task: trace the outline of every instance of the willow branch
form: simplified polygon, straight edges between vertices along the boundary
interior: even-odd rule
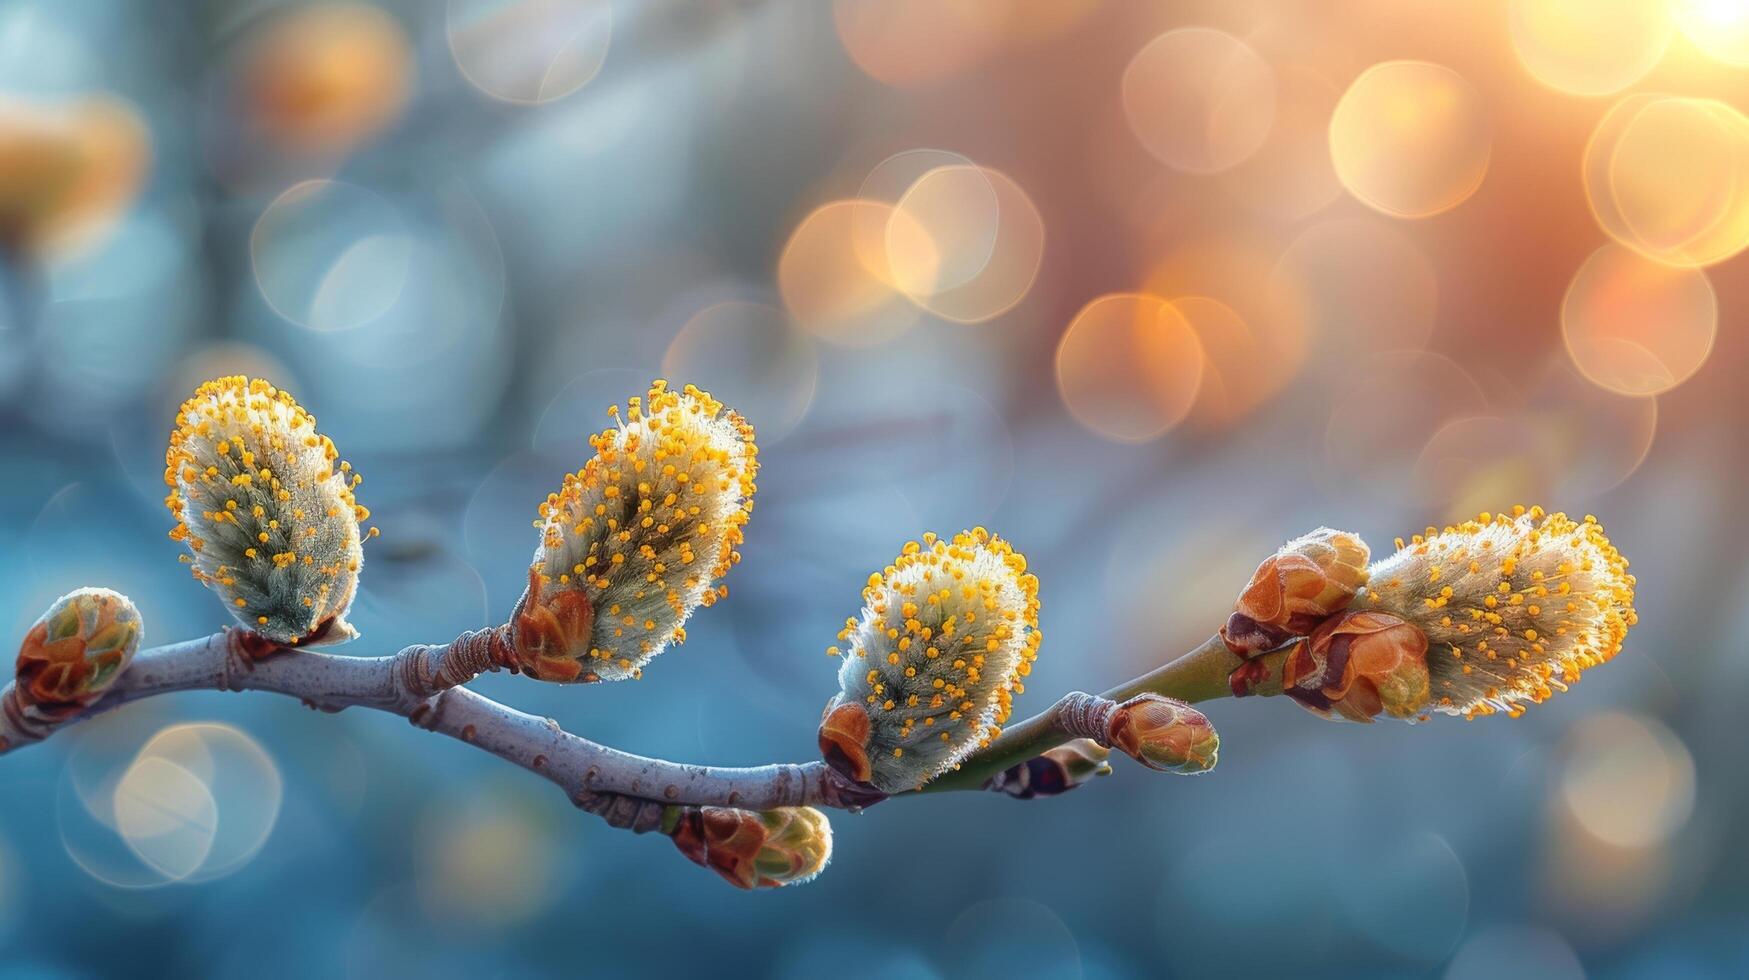
[[[993,743],[964,760],[957,770],[946,773],[928,784],[921,792],[937,792],[980,788],[992,776],[1075,738],[1090,734],[1071,715],[1088,696],[1078,692],[1066,695],[1044,711],[1005,729]],[[1228,677],[1244,661],[1226,647],[1218,634],[1186,654],[1149,673],[1104,692],[1100,697],[1118,703],[1144,693],[1153,693],[1192,703],[1231,696]]]
[[[564,730],[556,720],[525,713],[463,687],[482,672],[499,669],[506,628],[464,634],[448,645],[415,644],[387,657],[356,657],[277,647],[246,631],[232,629],[201,638],[141,651],[106,695],[86,710],[45,724],[21,712],[15,684],[0,692],[0,754],[43,740],[70,724],[138,700],[190,690],[264,691],[298,699],[311,707],[332,713],[356,706],[406,717],[415,726],[462,741],[545,778],[562,789],[573,803],[621,827],[648,830],[662,805],[724,806],[755,810],[801,805],[858,810],[886,798],[880,793],[846,779],[821,762],[740,767],[694,765],[640,756],[603,745]],[[1087,695],[1070,694],[1036,716],[1010,727],[994,742],[927,786],[924,792],[989,789],[998,776],[1088,732],[1072,713]],[[1216,637],[1157,670],[1108,691],[1101,697],[1119,702],[1147,691],[1193,702],[1229,695],[1227,677],[1239,661]]]
[[[47,739],[64,726],[137,700],[188,690],[263,691],[293,697],[325,712],[358,706],[407,717],[415,726],[462,741],[537,774],[560,787],[574,803],[592,811],[603,797],[621,796],[663,803],[737,807],[755,810],[808,805],[855,809],[880,801],[881,795],[846,781],[820,762],[737,768],[683,764],[626,753],[566,732],[555,720],[522,712],[459,686],[495,665],[488,650],[500,631],[465,634],[447,646],[413,645],[392,656],[369,658],[332,655],[308,649],[286,650],[268,645],[250,633],[230,630],[203,638],[141,651],[108,693],[86,711],[38,726],[17,710],[16,688],[9,684],[0,696],[0,752]]]

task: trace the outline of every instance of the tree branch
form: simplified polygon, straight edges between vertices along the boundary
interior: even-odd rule
[[[447,646],[414,645],[388,657],[362,658],[275,647],[246,631],[229,630],[203,638],[141,651],[108,693],[89,709],[47,725],[34,725],[19,711],[16,687],[10,683],[0,695],[0,751],[15,749],[52,736],[60,727],[137,700],[185,690],[265,691],[292,697],[328,712],[359,706],[407,717],[415,726],[463,741],[550,780],[579,805],[609,794],[672,804],[731,806],[754,810],[807,805],[859,809],[884,799],[884,795],[845,780],[820,762],[740,768],[680,764],[619,751],[564,731],[555,720],[524,713],[459,686],[497,663],[484,655],[497,631],[465,634]]]
[[[641,804],[715,806],[760,810],[791,806],[819,806],[857,810],[886,799],[884,794],[843,777],[820,761],[735,768],[685,764],[627,753],[565,731],[556,720],[522,712],[462,687],[479,674],[504,666],[508,632],[504,627],[464,634],[447,645],[415,644],[391,656],[365,658],[278,647],[247,631],[231,629],[202,638],[141,651],[109,692],[87,710],[44,724],[25,715],[14,683],[0,693],[0,754],[48,738],[64,726],[137,700],[188,690],[263,691],[292,697],[325,712],[360,706],[405,717],[415,726],[462,741],[543,777],[561,788],[576,805],[627,829],[647,829],[656,810]],[[1087,732],[1064,715],[1079,695],[1069,695],[1036,716],[1012,726],[993,743],[929,784],[923,791],[1004,789],[1000,776]],[[1175,661],[1102,695],[1117,702],[1150,691],[1191,702],[1228,695],[1227,676],[1240,661],[1216,637]]]
[[[938,792],[978,788],[997,774],[1086,733],[1073,725],[1065,724],[1064,711],[1086,695],[1075,693],[1067,695],[1039,714],[1006,728],[993,743],[964,760],[958,769],[944,774],[926,785],[921,792]],[[1100,697],[1121,703],[1139,694],[1153,693],[1193,703],[1231,695],[1228,677],[1244,661],[1229,650],[1217,634],[1193,650],[1155,670],[1107,691]]]

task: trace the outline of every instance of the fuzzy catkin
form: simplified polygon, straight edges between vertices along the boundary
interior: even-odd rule
[[[1637,616],[1633,608],[1635,581],[1625,557],[1611,544],[1594,517],[1579,520],[1520,506],[1508,514],[1481,513],[1476,519],[1414,537],[1391,556],[1373,565],[1361,608],[1393,615],[1417,627],[1426,637],[1431,711],[1473,717],[1500,712],[1519,715],[1525,702],[1538,703],[1577,680],[1585,669],[1615,657]]]
[[[315,430],[315,419],[288,394],[264,380],[235,376],[206,381],[180,408],[166,454],[167,506],[178,521],[170,536],[187,545],[193,576],[218,594],[239,624],[279,644],[338,643],[358,635],[345,617],[356,592],[362,557],[360,525],[370,514],[355,500],[354,489],[362,479],[339,457],[333,443]]]
[[[869,578],[862,617],[849,619],[839,639],[848,643],[839,674],[840,693],[828,704],[821,732],[822,751],[840,772],[890,793],[919,788],[992,740],[1010,715],[1013,695],[1020,692],[1039,648],[1037,579],[1026,572],[1025,559],[1000,538],[979,527],[944,541],[931,534],[908,544],[893,565]]]
[[[669,644],[684,642],[684,624],[694,610],[727,595],[720,579],[740,557],[736,549],[752,507],[758,459],[752,428],[743,418],[690,384],[678,393],[657,380],[645,399],[631,398],[624,420],[590,439],[595,455],[540,507],[541,540],[533,559],[517,651],[522,669],[541,679],[564,682],[620,680],[639,676],[643,667]]]

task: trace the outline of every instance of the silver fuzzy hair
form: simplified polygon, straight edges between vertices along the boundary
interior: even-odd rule
[[[595,680],[620,680],[639,676],[643,667],[669,644],[684,642],[684,623],[699,605],[710,605],[727,593],[719,581],[740,555],[735,550],[752,507],[757,452],[751,426],[740,416],[691,385],[676,393],[658,380],[644,401],[633,397],[624,422],[590,439],[596,455],[541,506],[541,542],[532,560],[541,596],[579,589],[593,607],[593,629],[587,648],[568,652]]]
[[[344,618],[354,597],[362,561],[360,523],[369,513],[358,505],[352,489],[361,481],[339,457],[332,442],[315,430],[315,420],[286,393],[263,381],[231,376],[204,383],[180,409],[166,455],[167,505],[179,521],[170,536],[187,544],[194,577],[216,592],[239,624],[281,644],[342,642],[358,634]]]
[[[1627,573],[1628,564],[1590,516],[1577,522],[1562,514],[1518,507],[1510,514],[1487,514],[1441,531],[1430,528],[1372,567],[1369,587],[1357,607],[1388,613],[1414,624],[1427,636],[1432,710],[1455,715],[1520,714],[1523,702],[1539,702],[1577,680],[1584,669],[1614,657],[1637,617],[1633,609],[1634,577]]]
[[[1021,678],[1029,673],[1040,642],[1036,578],[1025,573],[1025,561],[1005,541],[978,528],[947,541],[926,534],[922,543],[911,542],[892,566],[871,577],[860,619],[848,620],[841,638],[849,643],[839,673],[840,692],[827,710],[844,703],[861,705],[871,720],[866,748],[873,785],[889,793],[919,788],[995,737],[1011,712],[1012,695],[1022,690]]]

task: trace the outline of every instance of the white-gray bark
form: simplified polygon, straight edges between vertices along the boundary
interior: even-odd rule
[[[460,740],[538,774],[560,787],[581,807],[610,794],[668,804],[730,806],[754,810],[807,805],[856,809],[884,799],[879,793],[851,783],[820,762],[739,768],[683,764],[626,753],[564,731],[554,719],[531,716],[460,686],[493,664],[484,656],[486,634],[468,634],[445,646],[413,645],[390,657],[360,658],[302,649],[263,648],[249,633],[229,630],[206,637],[141,651],[108,692],[87,710],[49,726],[35,725],[10,708],[17,701],[12,684],[0,693],[0,751],[9,751],[49,737],[65,725],[140,699],[189,690],[265,691],[292,697],[327,712],[362,706],[406,717],[416,726]]]

